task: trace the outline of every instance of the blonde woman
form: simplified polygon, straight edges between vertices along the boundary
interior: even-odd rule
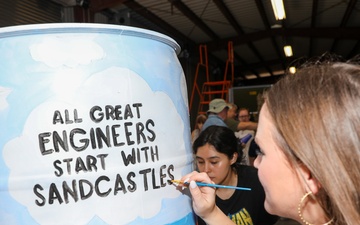
[[[254,165],[258,168],[258,175],[266,195],[264,205],[266,210],[270,213],[296,220],[301,224],[330,225],[358,225],[360,221],[360,66],[347,63],[326,63],[317,63],[317,64],[301,69],[294,75],[289,75],[275,84],[265,96],[265,102],[260,112],[259,124],[255,140],[260,147],[260,151]],[[234,224],[215,205],[215,190],[207,187],[198,187],[194,181],[213,182],[206,174],[193,172],[181,178],[190,180],[190,190],[193,197],[193,206],[196,213],[208,224]]]

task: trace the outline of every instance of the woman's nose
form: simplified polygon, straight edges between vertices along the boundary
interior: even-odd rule
[[[211,169],[210,168],[210,164],[209,163],[205,163],[204,168],[204,172],[208,173],[208,171],[209,173]]]

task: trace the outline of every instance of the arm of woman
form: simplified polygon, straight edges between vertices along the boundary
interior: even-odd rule
[[[183,177],[181,180],[185,182],[190,182],[189,188],[192,196],[192,200],[193,208],[196,214],[200,217],[209,225],[216,225],[220,224],[225,225],[234,225],[234,223],[216,206],[215,201],[215,189],[211,187],[201,187],[197,186],[196,181],[207,183],[213,183],[206,173],[199,173],[195,171]]]
[[[256,130],[258,125],[256,122],[252,122],[250,121],[248,122],[239,122],[237,128],[238,132],[240,130]]]

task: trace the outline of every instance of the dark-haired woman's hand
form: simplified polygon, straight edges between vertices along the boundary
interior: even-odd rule
[[[191,173],[184,176],[181,180],[185,183],[189,183],[189,187],[192,197],[192,202],[193,208],[196,214],[203,219],[206,223],[210,225],[214,224],[223,224],[221,225],[233,224],[231,220],[224,214],[222,212],[215,204],[215,199],[216,195],[215,193],[216,189],[211,187],[201,187],[197,186],[196,182],[213,183],[209,177],[206,173],[199,173],[195,171]]]

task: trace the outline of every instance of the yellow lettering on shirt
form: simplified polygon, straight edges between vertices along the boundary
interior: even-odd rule
[[[240,225],[253,225],[253,223],[250,215],[246,209],[244,208],[238,212],[234,214],[230,215],[228,215],[229,217],[235,224]]]

